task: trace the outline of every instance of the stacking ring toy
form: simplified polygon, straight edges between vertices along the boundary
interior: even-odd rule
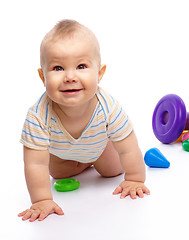
[[[189,130],[189,111],[187,114],[187,117],[185,129]]]
[[[189,130],[184,130],[180,136],[175,142],[183,142],[183,140],[184,134],[185,136],[188,132],[189,134]],[[186,128],[186,127],[185,126],[185,128]]]
[[[176,141],[182,133],[188,123],[186,109],[185,105],[182,99],[178,96],[174,94],[169,94],[160,99],[156,106],[153,114],[152,123],[153,130],[155,135],[157,139],[163,143],[170,143]]]
[[[183,142],[188,139],[189,139],[189,132],[183,135],[182,140]]]
[[[185,134],[182,138],[183,143],[182,144],[183,148],[185,151],[189,151],[189,132]]]
[[[54,187],[56,191],[63,192],[72,191],[78,189],[80,185],[80,182],[78,180],[74,179],[71,179],[67,178],[65,179],[61,179],[57,181],[54,183]]]
[[[189,152],[189,139],[185,139],[187,140],[183,141],[182,145],[184,150]]]

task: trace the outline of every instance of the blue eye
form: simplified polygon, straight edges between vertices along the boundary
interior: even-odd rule
[[[81,64],[79,65],[78,65],[77,69],[86,69],[87,67],[87,65],[85,64]]]
[[[60,66],[56,66],[52,69],[55,71],[63,71],[64,69]]]

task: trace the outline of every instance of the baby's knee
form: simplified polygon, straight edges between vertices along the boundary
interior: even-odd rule
[[[50,170],[49,169],[49,173],[51,177],[55,179],[60,179],[65,177],[63,176],[62,173]]]
[[[111,169],[113,170],[107,169],[101,169],[95,168],[98,173],[103,177],[107,178],[111,177],[115,177],[124,173],[124,171],[122,169],[118,170]]]

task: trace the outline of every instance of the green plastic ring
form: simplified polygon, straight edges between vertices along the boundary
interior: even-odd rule
[[[74,179],[71,179],[67,178],[65,179],[61,179],[57,181],[54,183],[54,187],[56,191],[63,192],[72,191],[78,189],[80,185],[80,182],[78,180]]]

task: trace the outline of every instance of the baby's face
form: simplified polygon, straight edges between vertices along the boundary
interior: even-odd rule
[[[43,51],[43,56],[44,62],[42,71],[44,76],[44,83],[46,87],[46,91],[48,95],[51,99],[62,107],[69,107],[78,106],[88,102],[94,98],[97,90],[97,86],[102,76],[101,69],[99,62],[96,45],[90,40],[92,39],[84,38],[81,35],[68,38],[60,39],[52,42],[47,43]]]

